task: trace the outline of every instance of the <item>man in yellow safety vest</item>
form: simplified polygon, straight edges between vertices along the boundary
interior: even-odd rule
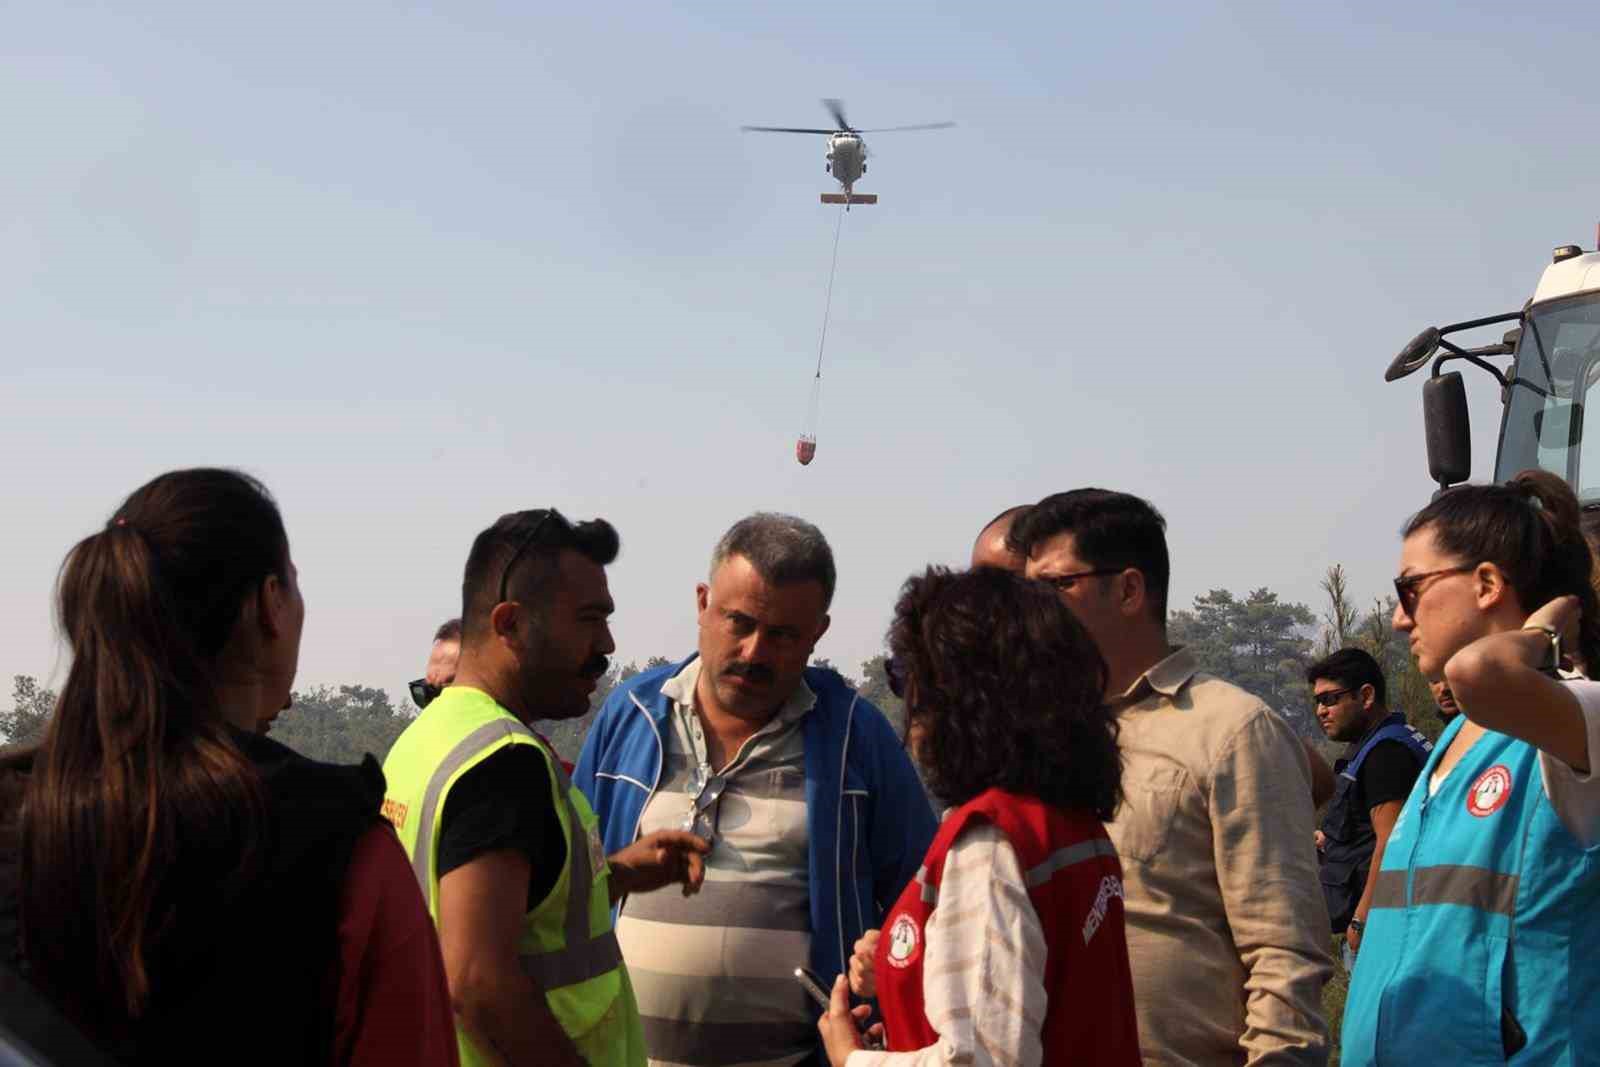
[[[620,549],[616,531],[601,519],[572,525],[552,508],[506,514],[474,540],[463,581],[462,650],[456,678],[399,737],[387,758],[384,813],[399,832],[438,930],[457,1019],[458,1045],[464,1067],[492,1063],[642,1067],[646,1058],[638,1010],[612,927],[612,905],[626,895],[678,883],[693,893],[703,880],[706,841],[683,831],[649,834],[607,859],[602,850],[595,815],[553,750],[530,726],[536,720],[581,717],[614,649],[608,620],[614,609],[604,571]]]

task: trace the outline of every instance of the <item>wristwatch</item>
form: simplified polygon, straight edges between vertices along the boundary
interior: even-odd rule
[[[1349,928],[1355,931],[1358,935],[1364,933],[1364,921],[1354,918],[1348,923]]]
[[[1562,642],[1560,633],[1552,627],[1540,625],[1526,625],[1522,629],[1527,631],[1544,633],[1549,639],[1551,648],[1551,662],[1549,666],[1540,670],[1553,675],[1559,671],[1562,663]]]

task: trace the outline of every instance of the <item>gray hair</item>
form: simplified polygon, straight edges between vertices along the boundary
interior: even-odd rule
[[[758,512],[738,521],[718,541],[711,558],[711,576],[729,557],[738,556],[746,558],[764,580],[775,585],[812,581],[820,583],[824,592],[824,610],[831,604],[837,577],[833,554],[824,536],[816,526],[797,517],[778,513]]]

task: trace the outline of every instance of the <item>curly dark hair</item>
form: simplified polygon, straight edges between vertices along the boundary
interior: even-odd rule
[[[989,567],[959,573],[935,566],[905,582],[888,635],[889,648],[906,675],[907,722],[921,731],[917,752],[930,790],[946,804],[960,805],[994,786],[1060,807],[1090,810],[1103,821],[1111,819],[1122,797],[1116,715],[1102,701],[1108,670],[1090,636],[1049,585]]]

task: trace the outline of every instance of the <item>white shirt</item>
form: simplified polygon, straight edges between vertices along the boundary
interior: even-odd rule
[[[1577,698],[1584,720],[1590,773],[1581,775],[1567,764],[1546,752],[1540,751],[1541,775],[1545,791],[1562,822],[1585,849],[1600,842],[1600,780],[1596,765],[1600,752],[1600,682],[1574,678],[1566,683]]]
[[[1046,959],[1042,926],[1027,894],[1026,882],[1016,853],[1000,831],[989,823],[976,823],[961,831],[947,853],[940,885],[939,902],[925,925],[924,1008],[928,1020],[941,1037],[937,1044],[915,1052],[852,1052],[846,1067],[941,1067],[958,1064],[974,1067],[1039,1067],[1043,1063],[1042,1030],[1049,1001],[1044,981]]]

